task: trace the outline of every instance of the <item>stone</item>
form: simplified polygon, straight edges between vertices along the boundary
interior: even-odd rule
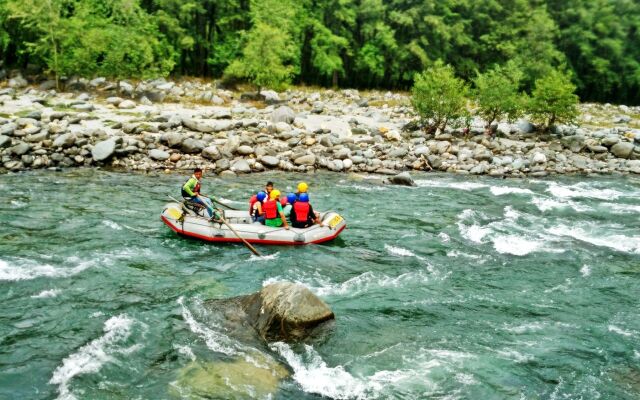
[[[108,104],[113,105],[117,107],[123,100],[122,98],[114,96],[106,98],[105,102]]]
[[[259,94],[263,96],[265,102],[269,104],[274,104],[280,102],[280,98],[277,92],[276,92],[272,90],[262,90]]]
[[[136,107],[136,103],[134,101],[130,100],[126,99],[128,100],[124,100],[118,104],[118,108],[121,109],[132,109]]]
[[[493,158],[493,154],[491,151],[487,150],[480,150],[475,152],[474,153],[473,158],[478,161],[487,161],[491,162],[492,158]]]
[[[220,175],[221,178],[233,178],[237,176],[236,173],[230,170],[225,170],[221,172]]]
[[[8,123],[1,126],[0,127],[0,135],[13,135],[14,131],[17,129],[17,125],[14,123]]]
[[[601,144],[605,146],[610,147],[616,144],[620,141],[620,138],[618,136],[612,135],[608,135],[602,139]]]
[[[412,186],[416,186],[416,185],[409,173],[410,172],[402,172],[398,174],[389,178],[389,182],[396,185]]]
[[[31,149],[31,145],[28,144],[24,142],[18,142],[17,144],[12,147],[8,149],[9,153],[13,154],[17,156],[21,156],[26,153]]]
[[[536,164],[540,164],[545,163],[547,162],[547,158],[545,154],[541,152],[537,152],[533,155],[532,160],[532,162]]]
[[[8,147],[10,147],[12,141],[10,137],[5,135],[0,135],[0,149]]]
[[[297,158],[293,161],[297,165],[306,165],[311,166],[315,165],[316,160],[316,156],[312,154],[308,154]]]
[[[95,161],[103,161],[109,158],[114,154],[116,146],[116,142],[113,138],[98,142],[92,149],[91,152],[92,156]]]
[[[202,151],[205,147],[204,143],[202,141],[195,139],[191,138],[187,138],[182,142],[181,147],[182,152],[189,154],[193,154],[202,152]]]
[[[387,154],[389,158],[401,158],[408,154],[408,149],[405,147],[399,147],[392,150]]]
[[[338,159],[334,159],[329,162],[327,166],[328,169],[335,172],[339,172],[343,170],[344,169],[344,165],[342,160]]]
[[[246,156],[254,153],[254,149],[250,146],[246,145],[242,145],[237,148],[237,153],[241,155]]]
[[[209,133],[215,131],[216,127],[215,121],[201,120],[190,118],[183,118],[182,123],[184,126],[192,130],[205,133]]]
[[[343,162],[344,169],[346,170],[350,169],[353,165],[353,161],[350,159],[344,159]]]
[[[173,153],[169,158],[169,160],[174,163],[175,163],[181,160],[182,156],[181,154],[177,153]]]
[[[610,151],[613,154],[617,157],[620,158],[628,159],[631,155],[633,151],[634,147],[633,143],[625,142],[619,142],[611,147]]]
[[[241,159],[234,162],[231,167],[231,170],[236,173],[249,173],[251,172],[251,168],[247,161],[243,159]]]
[[[57,147],[66,148],[73,146],[77,138],[76,138],[75,134],[71,133],[66,133],[57,137],[53,142],[53,147]]]
[[[586,144],[586,137],[582,135],[572,135],[570,136],[566,136],[561,138],[560,140],[563,145],[570,150],[575,153],[577,153],[581,151],[585,148]]]
[[[183,141],[183,135],[179,133],[175,132],[174,132],[164,134],[160,137],[160,141],[167,144],[170,147],[176,147],[182,143]]]
[[[221,154],[217,146],[206,146],[202,151],[202,156],[207,159],[214,161],[216,161],[220,159],[221,158]]]
[[[40,142],[46,139],[47,139],[49,132],[45,130],[35,134],[29,135],[25,137],[25,141],[29,142],[34,143]]]
[[[292,124],[295,118],[295,113],[290,107],[286,106],[280,106],[272,112],[271,117],[272,122],[275,124],[282,122],[289,124]]]
[[[517,121],[516,126],[518,130],[519,131],[523,133],[531,133],[535,131],[535,126],[528,121],[523,119],[521,119]]]
[[[291,131],[291,127],[288,123],[284,122],[277,122],[275,125],[275,129],[277,133],[289,132]]]
[[[600,145],[587,145],[588,150],[594,153],[604,153],[608,151],[608,148],[604,146]]]
[[[15,88],[17,89],[26,87],[28,84],[27,80],[22,77],[21,75],[18,75],[8,80],[8,86],[11,88]]]
[[[153,149],[148,152],[149,157],[154,160],[159,161],[164,161],[169,159],[170,155],[168,152],[161,150],[157,149]]]
[[[56,88],[56,81],[54,80],[45,80],[40,84],[38,88],[42,91],[46,91],[51,90]]]
[[[324,322],[334,319],[336,317],[327,304],[302,285],[288,282],[277,282],[264,287],[258,292],[240,299],[240,304],[246,315],[248,320],[260,336],[268,341],[287,340],[300,340],[308,336],[312,328],[316,327]]]
[[[267,155],[260,158],[261,163],[265,166],[270,168],[274,168],[278,166],[281,160],[277,157]]]

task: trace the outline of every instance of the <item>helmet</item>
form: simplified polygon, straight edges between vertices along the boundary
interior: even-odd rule
[[[263,202],[264,201],[266,197],[266,193],[263,191],[259,191],[257,195],[257,200],[261,202]]]
[[[273,189],[270,194],[270,198],[271,200],[278,199],[280,195],[280,191],[276,189]]]
[[[307,193],[301,193],[298,200],[301,202],[309,202],[309,197]]]
[[[293,193],[288,193],[287,195],[287,199],[289,203],[289,204],[293,204],[297,199],[297,196]]]
[[[308,188],[308,187],[307,183],[303,182],[300,182],[297,187],[298,191],[301,193],[306,193]]]

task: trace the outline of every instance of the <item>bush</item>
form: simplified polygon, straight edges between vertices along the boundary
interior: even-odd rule
[[[519,92],[520,83],[523,73],[510,62],[504,67],[498,66],[482,74],[479,74],[474,81],[475,87],[473,94],[478,107],[477,113],[486,123],[485,128],[488,132],[493,121],[498,121],[506,117],[508,121],[512,122],[523,114],[526,101],[526,95]]]
[[[468,86],[460,79],[455,77],[453,69],[450,65],[444,65],[440,60],[430,68],[415,76],[412,92],[412,104],[424,124],[428,126],[428,133],[434,133],[438,128],[443,132],[448,124],[457,124],[466,114],[466,97],[469,91]]]
[[[578,107],[579,98],[574,93],[576,88],[567,74],[557,70],[554,70],[544,77],[536,80],[531,100],[529,101],[528,110],[535,122],[543,124],[545,131],[556,124],[561,123],[573,123],[579,114]]]

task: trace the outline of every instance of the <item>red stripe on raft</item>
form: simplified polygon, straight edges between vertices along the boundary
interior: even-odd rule
[[[213,242],[240,243],[241,239],[237,238],[217,237],[212,237],[190,232],[187,232],[176,227],[167,219],[162,214],[161,216],[162,221],[174,231],[178,234],[203,240]],[[273,245],[297,245],[318,244],[335,239],[347,225],[343,225],[334,235],[311,242],[295,242],[271,240],[255,239],[244,239],[249,243]]]

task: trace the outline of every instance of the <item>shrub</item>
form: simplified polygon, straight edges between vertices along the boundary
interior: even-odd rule
[[[486,123],[485,128],[488,132],[493,121],[498,121],[506,117],[510,122],[515,120],[523,114],[526,101],[525,95],[519,92],[520,83],[522,76],[522,72],[511,63],[509,63],[504,67],[497,66],[487,72],[478,75],[474,81],[475,87],[473,94],[478,107],[477,113]]]
[[[579,98],[574,93],[576,88],[566,73],[556,70],[554,70],[544,77],[540,78],[535,81],[535,86],[528,107],[528,111],[531,115],[534,121],[544,125],[544,130],[548,130],[552,126],[559,123],[573,123],[579,114],[578,107]]]

